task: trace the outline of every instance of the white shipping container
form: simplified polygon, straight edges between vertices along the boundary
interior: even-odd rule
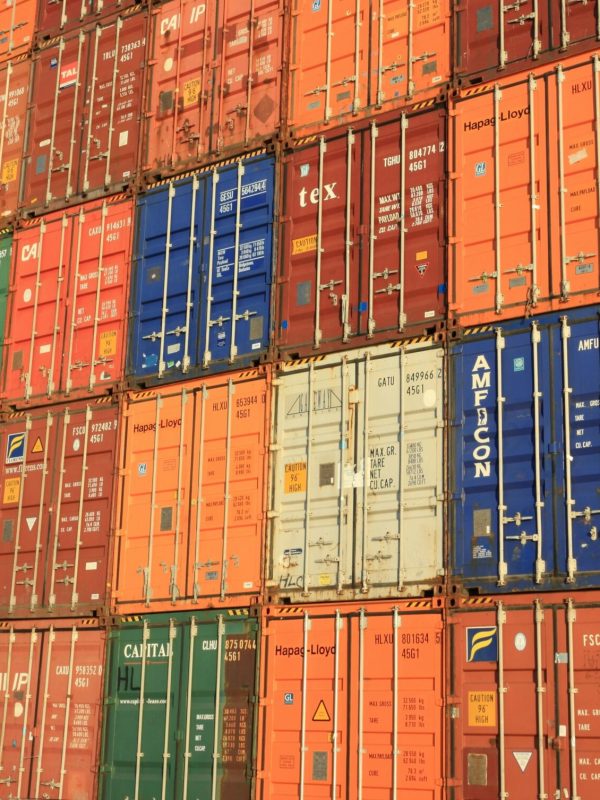
[[[281,364],[274,383],[273,430],[270,470],[269,550],[267,556],[267,593],[272,603],[288,598],[293,602],[322,601],[339,599],[413,596],[439,588],[443,574],[443,433],[444,359],[442,347],[427,339],[416,343],[395,343]]]

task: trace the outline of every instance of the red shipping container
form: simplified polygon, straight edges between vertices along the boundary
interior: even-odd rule
[[[24,56],[18,59],[0,63],[0,103],[2,120],[0,128],[0,215],[3,224],[11,221],[17,211],[19,187],[29,89],[31,61]]]
[[[79,0],[38,0],[36,32],[39,45],[45,40],[69,31],[83,27],[91,23],[100,21],[111,15],[124,10],[134,5],[134,0],[87,0],[83,3]]]
[[[433,107],[423,112],[390,115],[332,132],[295,149],[284,161],[281,242],[277,297],[276,343],[283,352],[308,355],[320,350],[355,347],[366,342],[434,331],[442,325],[446,315],[444,198],[446,171],[446,114],[443,108]]]
[[[47,798],[51,800],[93,800],[96,796],[97,769],[107,633],[92,620],[42,620],[34,622],[3,622],[0,631],[0,796],[3,800],[10,798]]]
[[[97,394],[112,388],[123,379],[128,313],[128,299],[134,208],[132,200],[114,197],[39,218],[17,230],[14,237],[10,311],[7,323],[2,396],[7,404],[13,406],[59,400],[64,396]]]
[[[159,6],[153,13],[153,36],[148,73],[148,110],[145,127],[144,168],[154,177],[193,166],[208,159],[260,145],[279,130],[283,42],[283,0],[258,0],[245,4],[220,3],[213,0],[200,5],[189,0],[174,0]]]
[[[38,0],[14,0],[4,3],[0,11],[0,30],[2,34],[0,41],[0,61],[17,58],[29,51],[32,45],[35,23],[35,18]]]
[[[575,798],[591,800],[598,798],[600,751],[600,592],[581,592],[560,596],[545,594],[468,599],[448,613],[449,684],[448,691],[450,728],[448,777],[455,800],[495,800],[499,797],[524,798]]]
[[[88,197],[112,191],[119,191],[134,180],[137,170],[141,111],[143,107],[143,80],[145,64],[147,12],[134,8],[130,12],[106,22],[45,44],[33,55],[31,104],[28,116],[20,202],[24,212],[66,203],[84,195]]]
[[[600,135],[600,112],[596,99],[600,94],[600,53],[580,56],[490,85],[464,90],[451,102],[450,151],[450,184],[448,194],[449,232],[450,245],[448,263],[450,313],[465,326],[487,324],[502,320],[592,304],[600,299],[598,182]]]
[[[92,402],[50,407],[31,414],[15,414],[6,419],[0,429],[2,536],[0,543],[0,615],[19,617],[49,614],[83,616],[105,607],[107,600],[107,572],[109,567],[117,441],[118,406],[106,399]]]

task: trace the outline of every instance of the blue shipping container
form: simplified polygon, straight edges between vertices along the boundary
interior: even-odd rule
[[[271,295],[275,165],[272,157],[257,157],[215,168],[181,180],[172,181],[141,196],[138,202],[131,327],[128,358],[128,373],[136,379],[177,380],[183,377],[241,367],[258,360],[269,344]]]
[[[600,306],[559,314],[553,314],[507,324],[468,335],[450,348],[451,414],[450,490],[451,494],[450,535],[453,578],[457,587],[488,592],[565,588],[566,583],[580,588],[600,587]]]

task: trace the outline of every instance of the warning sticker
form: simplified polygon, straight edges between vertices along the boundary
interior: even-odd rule
[[[110,331],[105,331],[100,334],[99,341],[99,355],[103,357],[108,357],[116,354],[117,342],[117,333],[114,329]]]
[[[18,163],[18,159],[16,159],[5,162],[2,167],[1,178],[1,183],[6,184],[16,180],[17,176]]]
[[[532,751],[513,751],[513,754],[522,772],[525,772],[526,769],[532,756]]]
[[[496,723],[496,691],[470,691],[468,694],[468,722],[469,726],[478,727],[495,727]]]
[[[307,236],[292,240],[292,255],[295,255],[315,251],[317,246],[317,234]]]
[[[318,705],[316,709],[312,718],[313,721],[326,722],[330,721],[331,718],[323,700],[321,700]]]
[[[21,481],[21,477],[16,477],[14,478],[7,478],[4,483],[3,502],[5,504],[17,503],[19,499]]]
[[[197,103],[200,94],[201,82],[199,79],[193,79],[184,83],[183,88],[183,102],[184,108],[196,103]]]
[[[285,493],[299,493],[306,492],[307,474],[307,466],[305,462],[293,462],[285,465],[285,470],[284,489]]]
[[[42,453],[44,448],[43,449],[43,444],[41,439],[42,438],[38,436],[36,439],[31,452],[34,453]]]

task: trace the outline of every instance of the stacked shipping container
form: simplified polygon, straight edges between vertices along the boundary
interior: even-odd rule
[[[15,0],[4,10],[0,50],[0,331],[0,798],[75,800],[145,798],[384,798],[474,800],[528,796],[596,799],[598,744],[596,691],[600,637],[600,304],[600,59],[597,12],[585,4],[540,6],[383,0],[255,0],[237,4],[170,2],[50,3]]]

